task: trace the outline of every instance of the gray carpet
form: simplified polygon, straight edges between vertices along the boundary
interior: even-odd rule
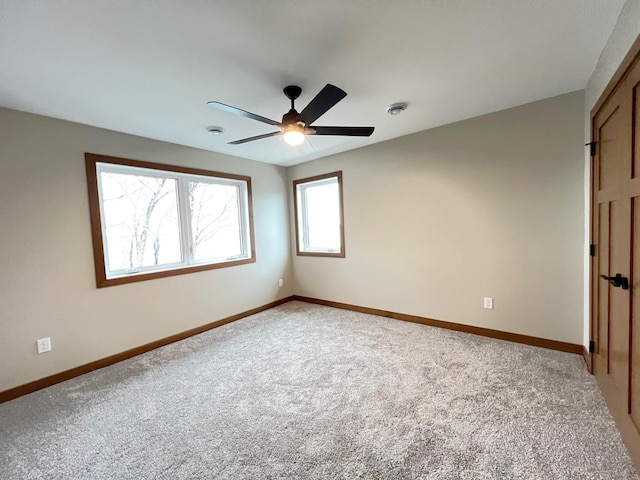
[[[0,405],[0,479],[510,479],[638,479],[593,378],[587,372],[579,356],[515,344],[378,317],[297,302],[292,302],[113,366]]]

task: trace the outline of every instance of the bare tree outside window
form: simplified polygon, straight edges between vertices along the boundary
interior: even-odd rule
[[[176,180],[166,178],[106,172],[102,172],[103,206],[106,228],[109,264],[110,270],[133,270],[147,266],[175,263],[182,260],[179,238],[178,212]]]
[[[247,176],[98,155],[85,153],[91,220],[96,270],[96,285],[102,287],[233,266],[255,262],[255,250],[253,244],[253,224],[251,210],[251,178]]]
[[[192,236],[193,242],[192,248],[194,259],[198,261],[219,258],[229,258],[242,255],[242,243],[240,233],[240,215],[238,202],[239,190],[237,186],[214,183],[188,182],[188,188],[190,203]]]
[[[102,181],[109,262],[110,269],[133,271],[142,267],[168,264],[181,261],[183,256],[180,246],[180,233],[178,219],[177,180],[158,177],[102,172]],[[242,256],[242,242],[239,225],[240,220],[238,200],[239,188],[235,185],[186,181],[189,199],[189,209],[192,238],[191,254],[196,262]]]

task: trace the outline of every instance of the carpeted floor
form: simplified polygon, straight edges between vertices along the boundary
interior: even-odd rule
[[[0,479],[519,479],[638,479],[598,389],[579,356],[489,339],[395,320],[297,302],[292,302],[107,368],[0,405]]]

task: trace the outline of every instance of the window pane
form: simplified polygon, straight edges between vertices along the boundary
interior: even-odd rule
[[[339,198],[339,191],[337,182],[316,186],[310,186],[305,188],[306,224],[306,230],[305,249],[316,250],[340,250],[340,221]]]
[[[175,179],[130,174],[107,172],[100,172],[108,265],[109,272],[122,271],[134,271],[140,268],[182,262],[180,231],[178,220],[177,188]]]
[[[96,284],[98,288],[255,262],[254,250],[251,244],[253,224],[251,214],[251,177],[245,176],[117,158],[85,153],[96,272]]]
[[[189,182],[188,187],[190,200],[192,240],[194,261],[200,261],[218,259],[240,256],[244,254],[242,238],[243,232],[242,224],[240,220],[239,199],[239,187],[234,185],[218,184],[195,182]]]

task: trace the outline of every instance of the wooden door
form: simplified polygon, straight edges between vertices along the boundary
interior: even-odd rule
[[[591,334],[594,345],[592,368],[636,466],[640,467],[640,317],[640,167],[640,63],[637,56],[592,115],[592,138],[596,145],[592,168],[592,235],[595,251],[591,266],[592,315]]]
[[[624,193],[630,204],[631,218],[630,247],[631,282],[630,315],[632,332],[630,346],[631,351],[630,392],[630,401],[629,410],[635,426],[640,432],[640,59],[631,71],[626,81],[632,106],[632,120],[631,124],[632,138],[632,151],[629,168],[629,176]]]

